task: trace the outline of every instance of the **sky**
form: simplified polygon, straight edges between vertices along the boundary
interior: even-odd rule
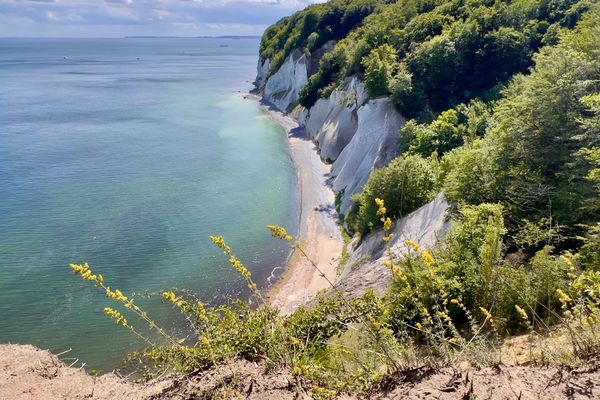
[[[307,6],[325,0],[0,0],[0,37],[108,37],[143,36],[261,35],[265,28],[281,18]]]

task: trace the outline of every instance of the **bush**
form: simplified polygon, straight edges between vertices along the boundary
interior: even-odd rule
[[[464,202],[471,204],[478,204],[486,202],[496,202],[500,197],[502,188],[501,184],[502,174],[506,171],[501,171],[495,160],[497,156],[497,149],[488,141],[478,139],[472,143],[448,153],[441,164],[443,173],[441,177],[444,191],[449,201],[457,203]]]
[[[348,221],[354,220],[352,228],[356,231],[364,234],[380,224],[380,219],[377,215],[377,207],[375,203],[375,198],[384,199],[389,215],[395,218],[401,217],[432,200],[436,193],[435,188],[435,176],[432,161],[413,155],[405,155],[397,158],[384,168],[374,171],[361,194],[354,196],[353,201],[359,206],[355,216]]]
[[[477,138],[484,135],[490,115],[489,106],[479,100],[471,102],[467,105],[462,104],[454,108],[441,113],[434,121],[428,124],[420,124],[414,120],[410,120],[401,131],[400,148],[401,153],[419,154],[424,157],[429,157],[435,152],[438,156],[442,156],[446,153],[466,143],[470,143]]]
[[[503,238],[506,233],[504,226],[501,205],[483,204],[475,207],[463,207],[448,236],[434,253],[423,250],[412,244],[412,249],[398,265],[392,288],[388,295],[390,322],[397,330],[401,330],[403,325],[424,325],[440,311],[448,315],[458,327],[491,318],[494,329],[500,332],[518,332],[530,324],[542,322],[545,326],[556,322],[562,306],[555,293],[567,291],[575,272],[571,258],[552,254],[553,248],[546,247],[537,253],[528,265],[513,266],[504,260]],[[533,319],[524,321],[523,310]]]
[[[375,97],[389,94],[393,79],[399,68],[396,50],[391,46],[386,44],[376,48],[371,51],[368,56],[363,59],[362,64],[365,68],[365,84],[371,97]]]
[[[412,154],[418,154],[424,157],[429,157],[434,151],[440,156],[448,151],[460,146],[464,143],[464,138],[467,132],[466,120],[454,109],[451,109],[442,113],[435,121],[430,124],[418,124],[413,120],[409,121],[402,130],[401,139],[401,152],[408,152]]]

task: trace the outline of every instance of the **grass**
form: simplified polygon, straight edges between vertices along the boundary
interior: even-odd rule
[[[352,240],[352,238],[348,232],[340,225],[340,230],[343,240],[343,245],[342,254],[339,262],[337,268],[337,272],[338,276],[343,272],[344,268],[347,264],[350,259],[352,254],[350,250],[349,251],[349,246]]]

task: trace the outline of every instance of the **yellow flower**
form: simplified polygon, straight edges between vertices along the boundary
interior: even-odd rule
[[[226,255],[231,255],[231,248],[227,245],[222,236],[210,236],[211,241],[218,247],[223,250]]]
[[[451,318],[444,312],[438,312],[437,314],[439,318],[443,321],[447,322],[451,322]]]
[[[250,271],[246,268],[242,262],[234,256],[231,256],[229,260],[230,263],[233,269],[236,271],[246,279],[248,280],[251,279],[251,275]]]
[[[524,321],[528,321],[529,319],[529,318],[525,310],[519,306],[517,305],[515,305],[516,310],[517,312]]]
[[[163,292],[161,296],[171,303],[179,308],[184,312],[188,310],[189,303],[185,300],[183,298],[179,297],[173,292]]]
[[[558,296],[559,300],[562,304],[562,309],[567,308],[568,304],[573,301],[572,300],[569,295],[566,294],[563,290],[559,289],[557,289],[556,292]]]
[[[209,339],[205,336],[204,335],[201,339],[201,343],[204,348],[209,349],[211,348],[211,343]]]
[[[423,260],[428,267],[433,267],[435,264],[435,260],[431,253],[427,252],[428,251],[423,251],[421,255],[423,259]]]
[[[105,307],[107,308],[104,308],[104,313],[108,316],[115,321],[116,324],[121,325],[127,327],[128,325],[127,321],[121,313],[109,307]]]
[[[290,242],[293,240],[293,237],[287,233],[286,229],[280,226],[276,225],[267,225],[267,227],[271,232],[272,236],[276,238]]]
[[[569,268],[569,269],[572,273],[576,271],[575,267],[573,264],[572,259],[573,255],[570,253],[568,252],[560,256],[560,258]]]
[[[376,197],[375,202],[378,208],[377,213],[378,216],[384,217],[387,211],[385,206],[384,204],[384,200],[377,198]]]
[[[405,243],[407,246],[412,248],[416,251],[418,251],[420,250],[420,246],[415,242],[411,240],[406,240]]]
[[[106,289],[106,296],[120,302],[125,303],[129,300],[128,299],[120,290],[117,290],[113,291],[108,286]]]
[[[482,307],[479,307],[480,310],[483,315],[487,318],[491,320],[493,320],[491,313],[486,309]]]
[[[586,319],[585,321],[587,325],[591,326],[596,324],[598,321],[598,317],[594,314],[590,314]]]
[[[392,225],[392,220],[388,217],[389,218],[385,218],[383,226],[384,230],[385,231],[389,231],[391,229]]]
[[[88,264],[89,263],[85,263],[80,265],[78,264],[70,264],[70,267],[74,273],[80,275],[84,280],[91,281],[95,281],[99,280],[97,276],[93,274]]]
[[[196,304],[196,308],[195,311],[197,318],[205,323],[209,322],[205,305],[201,302],[199,300]]]

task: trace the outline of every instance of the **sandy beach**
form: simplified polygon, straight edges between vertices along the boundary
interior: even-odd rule
[[[285,314],[291,313],[299,306],[314,298],[319,292],[330,287],[329,281],[334,282],[343,247],[343,240],[338,226],[334,203],[335,199],[334,193],[327,183],[331,167],[321,161],[314,144],[294,119],[263,102],[262,107],[267,114],[285,130],[288,137],[289,148],[298,176],[300,203],[299,234],[298,239],[302,248],[325,276],[322,276],[297,249],[291,257],[287,269],[281,278],[268,293],[268,298],[272,305],[278,308]]]

